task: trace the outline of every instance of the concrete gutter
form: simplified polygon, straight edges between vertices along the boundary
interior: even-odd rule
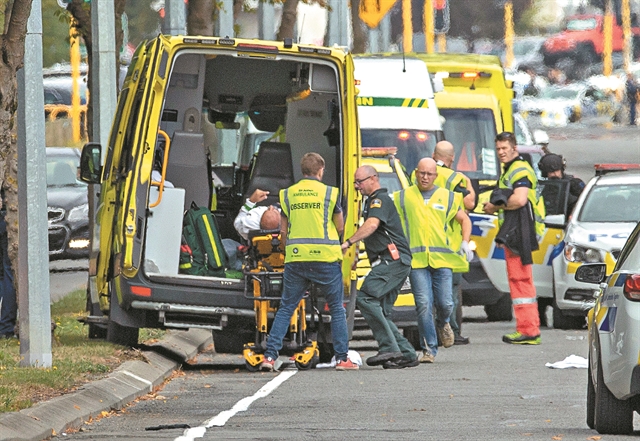
[[[176,369],[213,343],[211,330],[192,329],[188,331],[170,331],[162,341],[151,346],[152,349],[142,351],[147,362],[137,360],[126,362],[105,378],[85,385],[75,391],[35,405],[30,408],[0,415],[0,441],[40,441],[61,433],[72,427],[78,427],[91,418],[99,416],[102,412],[121,409],[136,399],[151,392],[165,381]]]

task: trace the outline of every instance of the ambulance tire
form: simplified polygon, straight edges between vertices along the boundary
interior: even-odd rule
[[[408,327],[402,329],[403,335],[416,350],[421,350],[420,339],[419,331],[417,327]]]
[[[554,298],[552,306],[553,310],[553,329],[571,330],[578,329],[583,329],[586,323],[585,316],[583,315],[566,315],[558,306]]]
[[[114,344],[129,347],[136,347],[138,344],[139,332],[139,328],[123,326],[111,320],[109,320],[107,328],[107,341]]]
[[[495,304],[485,305],[484,308],[488,321],[492,322],[501,321],[510,321],[513,319],[512,304],[511,298],[509,293],[505,293]]]

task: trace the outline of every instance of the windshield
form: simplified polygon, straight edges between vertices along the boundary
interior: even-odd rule
[[[79,162],[77,157],[55,156],[57,157],[48,157],[46,165],[46,176],[47,186],[66,186],[84,184],[76,179]]]
[[[635,223],[640,221],[640,185],[636,184],[630,184],[626,185],[598,185],[593,187],[588,195],[580,212],[578,219],[581,222],[631,222]]]
[[[597,25],[597,21],[592,18],[588,19],[575,19],[568,21],[566,29],[572,31],[582,31],[586,30],[595,29]]]
[[[431,157],[437,141],[435,132],[426,131],[410,130],[380,129],[362,129],[362,147],[397,147],[396,157],[404,164],[407,170],[411,170],[415,169],[419,160],[425,157]]]
[[[463,173],[471,179],[498,179],[498,161],[495,149],[495,142],[496,130],[492,111],[488,109],[445,109],[441,108],[440,112],[445,120],[443,128],[445,138],[454,145],[455,151],[454,169]]]
[[[390,196],[395,192],[402,189],[401,183],[398,177],[395,173],[379,173],[379,178],[380,186],[387,189]]]
[[[543,89],[538,98],[553,99],[574,99],[578,97],[579,93],[579,89],[565,88],[567,87],[560,88],[552,87],[548,87]]]

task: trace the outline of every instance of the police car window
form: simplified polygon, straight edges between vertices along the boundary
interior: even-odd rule
[[[640,221],[640,185],[597,185],[592,188],[585,201],[578,218],[579,222],[631,222],[635,223]]]

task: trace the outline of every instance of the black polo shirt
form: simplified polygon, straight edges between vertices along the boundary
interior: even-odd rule
[[[363,215],[365,221],[370,217],[376,217],[380,222],[379,228],[364,240],[366,252],[371,262],[375,261],[380,257],[390,258],[387,246],[393,241],[400,253],[401,259],[407,265],[411,265],[411,254],[408,243],[405,237],[397,210],[394,205],[393,201],[389,196],[386,188],[380,188],[369,195],[364,204]]]

